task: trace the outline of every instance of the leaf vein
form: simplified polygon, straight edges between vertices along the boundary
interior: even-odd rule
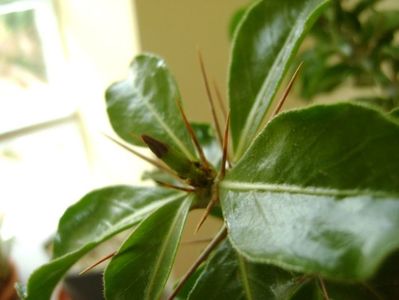
[[[251,291],[250,284],[248,278],[248,273],[246,269],[245,262],[242,256],[238,254],[237,255],[239,266],[240,273],[244,289],[244,290],[247,300],[253,300],[253,297]]]
[[[180,207],[178,213],[176,214],[172,224],[165,237],[162,243],[162,245],[158,256],[156,260],[155,266],[152,272],[145,292],[144,299],[153,299],[149,297],[151,293],[154,289],[153,286],[156,285],[155,280],[155,279],[157,272],[158,268],[159,269],[164,257],[167,246],[170,244],[170,239],[174,230],[176,226],[176,225],[180,219],[182,212],[186,205],[183,203]]]
[[[280,184],[273,184],[258,182],[248,182],[230,181],[226,180],[226,181],[221,182],[221,187],[226,189],[235,190],[255,190],[269,192],[287,193],[302,194],[320,196],[344,197],[349,196],[355,196],[367,194],[368,195],[380,196],[382,197],[387,196],[387,193],[382,191],[357,190],[355,189],[342,189],[342,190],[319,187],[315,187],[309,186],[305,187],[296,185]]]
[[[157,112],[150,103],[146,102],[144,102],[147,107],[152,114],[153,114],[156,119],[165,130],[171,138],[185,155],[191,160],[195,159],[191,154],[190,152],[173,132],[170,128],[162,119]]]

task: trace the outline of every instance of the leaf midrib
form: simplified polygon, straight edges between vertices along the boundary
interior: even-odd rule
[[[240,273],[240,277],[241,277],[244,290],[246,297],[247,300],[253,300],[252,294],[249,281],[248,279],[248,275],[247,271],[243,257],[239,254],[238,253],[236,254],[239,266]]]
[[[149,279],[149,283],[145,291],[144,299],[151,300],[150,295],[153,290],[153,286],[155,285],[155,279],[157,272],[156,272],[159,268],[163,260],[164,254],[168,245],[169,245],[170,239],[176,225],[179,220],[183,210],[187,204],[186,203],[182,203],[177,213],[176,214],[172,224],[164,239],[163,240],[161,248],[159,253],[160,253],[156,261],[155,266],[152,271]],[[189,201],[189,199],[185,199],[184,202]]]
[[[165,123],[151,104],[150,102],[144,100],[144,104],[148,109],[154,116],[160,124],[165,130],[172,139],[180,149],[190,160],[194,160],[195,159],[191,154],[190,152],[183,144],[173,132],[167,124]]]
[[[254,191],[273,192],[284,193],[299,194],[319,196],[345,197],[350,196],[371,195],[377,197],[391,197],[394,195],[387,193],[389,192],[375,190],[345,189],[340,189],[326,188],[309,186],[303,187],[305,186],[282,184],[272,184],[260,182],[245,182],[225,180],[220,183],[220,187],[231,190],[248,191]]]
[[[277,57],[274,61],[259,91],[256,96],[254,104],[251,109],[245,122],[245,125],[240,138],[237,149],[236,158],[241,157],[243,147],[245,143],[248,139],[248,134],[250,126],[251,128],[251,123],[257,111],[261,101],[265,97],[260,97],[264,94],[266,87],[269,83],[271,77],[275,72],[276,67],[277,69],[277,62],[281,60],[281,56],[286,51],[280,51]],[[284,49],[287,42],[291,37],[295,31],[295,25],[287,36],[281,49]],[[262,119],[267,113],[271,104],[269,100],[268,107],[264,113]],[[273,96],[270,96],[269,99],[273,98]],[[275,91],[272,93],[275,94]]]
[[[272,74],[276,73],[275,69],[281,64],[281,58],[286,51],[287,45],[287,41],[292,40],[292,37],[298,29],[297,26],[292,26],[292,28],[284,41],[283,46],[279,52],[270,69],[259,91],[256,96],[254,104],[251,108],[250,112],[246,118],[243,130],[241,133],[237,148],[235,155],[235,160],[238,160],[242,155],[246,145],[245,145],[248,140],[253,138],[253,136],[249,136],[249,128],[250,130],[252,120],[254,119],[259,106],[266,92],[267,85],[271,78]],[[266,116],[273,101],[269,101],[267,108],[263,114],[261,120]],[[276,93],[278,84],[276,86],[273,92],[268,98],[272,99]],[[302,17],[307,15],[302,11],[300,15],[297,20],[303,19]],[[326,1],[325,1],[319,5],[316,10],[325,5]],[[255,133],[257,132],[262,123],[261,121],[257,126]],[[305,18],[305,21],[303,22],[304,26],[309,19],[309,18]],[[298,24],[298,21],[293,24]],[[282,78],[280,78],[281,83]]]
[[[97,238],[78,247],[74,249],[70,249],[66,252],[57,255],[53,258],[59,258],[67,256],[70,254],[74,254],[84,249],[88,245],[92,245],[98,244],[106,240],[111,236],[129,228],[139,221],[141,216],[145,216],[165,205],[183,197],[184,193],[178,193],[178,194],[171,196],[165,198],[157,201],[137,210],[119,220],[116,224],[115,222],[112,227],[107,229],[104,233]]]

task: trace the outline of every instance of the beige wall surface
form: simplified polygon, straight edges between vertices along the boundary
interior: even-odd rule
[[[225,96],[226,88],[226,77],[229,58],[229,48],[228,25],[231,17],[237,9],[249,2],[248,0],[204,0],[200,1],[188,0],[135,0],[141,46],[141,50],[156,53],[164,58],[178,81],[184,102],[190,119],[197,121],[210,121],[209,108],[197,58],[197,47],[203,54],[208,71],[209,77],[215,80]]]

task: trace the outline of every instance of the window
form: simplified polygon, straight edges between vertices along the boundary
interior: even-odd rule
[[[22,279],[25,280],[31,271],[46,259],[43,247],[45,240],[50,237],[57,225],[58,219],[66,208],[88,190],[89,166],[80,119],[76,111],[76,105],[67,95],[68,90],[63,84],[64,58],[51,1],[0,1],[0,180],[1,184],[0,195],[0,213],[5,215],[4,234],[14,236],[15,240],[13,251]],[[27,248],[31,252],[26,255]]]
[[[62,98],[63,93],[59,92],[58,88],[61,78],[64,63],[60,41],[57,30],[57,26],[50,1],[8,1],[4,3],[0,2],[0,129],[0,134],[57,119],[64,118],[73,114],[76,105]]]

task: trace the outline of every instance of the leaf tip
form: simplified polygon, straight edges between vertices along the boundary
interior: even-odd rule
[[[157,157],[161,159],[163,157],[168,153],[168,146],[165,144],[147,135],[141,135],[141,137],[143,141]]]

